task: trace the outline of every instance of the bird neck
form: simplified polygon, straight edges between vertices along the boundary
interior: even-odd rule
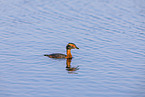
[[[71,51],[70,49],[67,49],[67,54],[66,58],[72,58]]]

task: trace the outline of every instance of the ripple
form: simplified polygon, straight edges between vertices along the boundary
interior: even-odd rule
[[[19,0],[12,1],[1,1],[0,12],[1,13],[0,20],[1,20],[0,39],[1,46],[0,55],[1,62],[0,69],[1,74],[0,89],[1,91],[0,96],[5,97],[9,96],[14,97],[20,97],[20,95],[41,97],[44,96],[61,96],[65,97],[72,96],[79,97],[77,96],[87,97],[89,96],[94,97],[98,96],[103,97],[109,96],[110,97],[114,96],[117,97],[131,96],[144,97],[144,91],[144,65],[145,51],[144,40],[145,36],[144,34],[145,30],[144,13],[144,0],[138,1],[130,1],[120,0],[116,1],[96,0],[92,2],[85,0],[78,0],[68,1],[64,0],[56,1],[51,0],[47,1],[41,0],[37,1]],[[66,69],[66,60],[54,60],[43,56],[43,54],[58,53],[66,53],[65,45],[69,42],[73,42],[81,49],[72,51],[73,58],[70,66],[75,67],[79,66],[79,70],[70,74]]]

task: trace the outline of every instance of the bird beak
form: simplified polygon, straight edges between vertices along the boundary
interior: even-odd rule
[[[79,49],[77,46],[76,49]]]

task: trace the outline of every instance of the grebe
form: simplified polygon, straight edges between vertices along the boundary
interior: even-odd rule
[[[67,53],[67,55],[59,53],[55,53],[47,55],[46,53],[44,56],[47,56],[51,58],[72,58],[71,51],[71,49],[80,49],[73,43],[68,43],[66,47]]]

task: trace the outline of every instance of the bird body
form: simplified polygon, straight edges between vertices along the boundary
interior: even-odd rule
[[[65,58],[67,55],[59,53],[55,53],[51,54],[48,55],[46,54],[43,56],[47,56],[51,58]]]

